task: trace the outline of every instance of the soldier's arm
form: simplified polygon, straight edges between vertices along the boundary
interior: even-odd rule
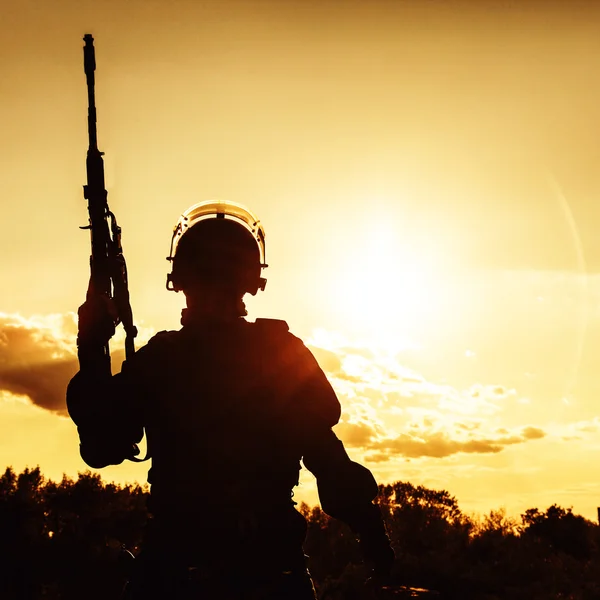
[[[148,386],[145,380],[151,370],[148,366],[152,361],[152,342],[123,363],[121,372],[113,376],[108,376],[102,373],[78,372],[69,383],[67,390],[67,405],[70,416],[77,426],[80,440],[80,453],[85,463],[93,468],[102,468],[109,465],[116,465],[139,454],[138,444],[143,438],[143,418],[142,409],[145,392]]]
[[[137,446],[143,436],[143,429],[130,405],[128,395],[121,384],[122,375],[116,375],[110,378],[94,378],[81,371],[73,377],[67,389],[67,404],[70,416],[77,426],[80,442],[80,454],[85,463],[92,468],[102,468],[106,466],[120,464],[126,459],[139,453]]]
[[[341,411],[340,405],[334,390],[311,353],[304,346],[304,352],[297,353],[301,373],[295,405],[300,409],[296,414],[296,425],[300,433],[304,465],[316,476],[320,503],[325,513],[346,523],[360,538],[361,548],[366,559],[383,575],[390,571],[394,558],[378,506],[373,502],[378,493],[377,483],[370,470],[350,459],[342,443],[331,429],[338,423]]]
[[[369,469],[350,459],[342,443],[331,429],[314,431],[312,440],[307,442],[303,458],[304,465],[316,476],[320,504],[324,512],[331,516],[344,522],[359,536],[361,549],[365,559],[379,575],[388,576],[394,560],[394,556],[379,508],[374,502],[378,492],[377,482]]]

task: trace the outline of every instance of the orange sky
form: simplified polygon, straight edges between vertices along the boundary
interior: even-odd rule
[[[593,519],[600,501],[600,385],[595,362],[600,350],[600,217],[597,199],[600,188],[600,10],[591,2],[315,2],[83,0],[2,2],[0,28],[0,207],[2,219],[0,278],[4,283],[0,314],[0,465],[39,465],[52,478],[82,470],[72,423],[37,405],[61,411],[65,381],[73,367],[73,313],[83,298],[88,274],[89,238],[77,228],[88,221],[81,186],[85,181],[86,93],[82,61],[83,33],[92,33],[96,41],[99,145],[105,156],[109,202],[123,228],[134,315],[145,333],[178,326],[182,297],[164,291],[170,233],[180,213],[194,202],[223,197],[246,204],[261,217],[267,231],[268,285],[265,294],[248,302],[252,316],[282,317],[312,348],[337,389],[345,411],[339,432],[353,455],[372,468],[381,482],[401,479],[451,491],[467,513],[505,506],[511,514],[556,502]],[[110,479],[144,478],[146,467],[125,466],[105,470]],[[306,477],[297,496],[314,499],[314,484]]]

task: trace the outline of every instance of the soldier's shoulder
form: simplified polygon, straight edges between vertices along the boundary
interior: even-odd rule
[[[163,343],[167,343],[174,339],[179,335],[181,330],[163,330],[158,332],[148,341],[148,345],[154,345]]]
[[[287,322],[283,320],[279,319],[265,318],[258,318],[250,325],[254,325],[258,330],[264,331],[270,333],[282,335],[289,333],[289,326]]]
[[[297,354],[310,354],[302,339],[291,332],[287,322],[279,319],[257,318],[255,322],[250,323],[255,329],[256,336],[282,349],[285,348],[287,352],[293,352]]]
[[[169,348],[174,343],[178,336],[179,331],[171,330],[158,331],[153,337],[151,337],[148,341],[145,346],[141,347],[136,354],[153,355],[161,352]]]
[[[130,376],[134,377],[141,374],[145,377],[151,372],[156,369],[157,365],[162,365],[169,354],[172,347],[172,342],[175,338],[176,331],[160,331],[150,338],[146,344],[136,349],[135,353],[124,361],[121,372]]]
[[[267,343],[275,344],[277,346],[295,344],[300,340],[296,336],[291,333],[288,323],[282,319],[262,318],[258,318],[253,322],[249,323],[252,329],[252,336],[261,339]]]

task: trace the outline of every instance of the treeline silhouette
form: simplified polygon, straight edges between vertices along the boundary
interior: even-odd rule
[[[508,600],[591,600],[600,598],[600,526],[554,504],[545,510],[529,509],[518,519],[509,518],[502,509],[481,517],[468,516],[462,513],[455,498],[446,491],[438,491],[400,481],[393,484],[380,486],[379,502],[397,555],[394,580],[400,584],[437,590],[443,599]],[[124,573],[118,561],[122,544],[134,553],[138,552],[147,515],[145,507],[147,488],[137,485],[122,486],[103,482],[99,474],[82,472],[76,480],[65,477],[59,483],[45,479],[38,468],[25,470],[18,475],[8,467],[0,479],[0,597],[4,600],[68,600],[85,598],[91,600],[118,598],[124,582]],[[350,530],[340,522],[329,518],[318,507],[299,506],[309,525],[305,548],[320,600],[359,600],[366,597],[363,584],[365,576],[357,543]]]

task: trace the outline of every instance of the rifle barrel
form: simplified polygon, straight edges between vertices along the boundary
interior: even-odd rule
[[[93,43],[93,38],[91,34],[85,34],[83,39],[85,43],[84,48],[84,69],[86,77],[88,90],[88,127],[90,143],[90,150],[97,150],[97,132],[96,125],[97,119],[95,103],[95,71],[96,67],[95,56],[95,51]]]

